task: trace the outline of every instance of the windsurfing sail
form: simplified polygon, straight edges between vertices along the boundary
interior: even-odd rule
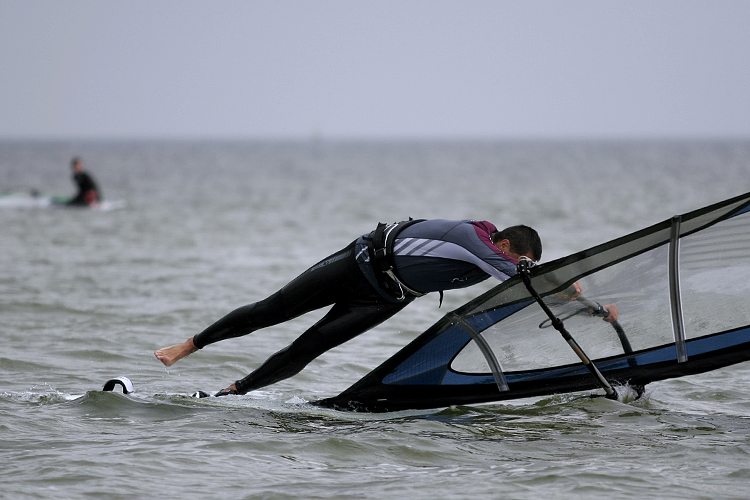
[[[610,383],[644,385],[654,381],[713,370],[750,359],[750,192],[670,219],[609,242],[533,268],[530,278],[534,288]],[[560,335],[556,334],[544,312],[517,275],[451,312],[385,362],[338,396],[315,402],[320,406],[359,411],[391,411],[471,404],[595,389],[599,385]],[[615,304],[619,310],[619,321],[612,325],[593,314],[599,304]],[[564,292],[577,281],[583,289],[583,297],[571,301]]]

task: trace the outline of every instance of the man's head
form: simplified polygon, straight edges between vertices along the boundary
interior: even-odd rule
[[[82,160],[78,157],[73,157],[70,163],[71,167],[71,169],[75,172],[80,172],[83,168],[82,164]]]
[[[538,234],[533,228],[523,225],[517,225],[495,232],[491,235],[492,241],[501,251],[516,261],[522,256],[526,256],[536,262],[541,259],[542,251],[542,245],[541,240]]]

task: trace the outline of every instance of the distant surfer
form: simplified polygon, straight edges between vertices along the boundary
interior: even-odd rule
[[[513,226],[500,231],[489,221],[449,220],[411,220],[389,225],[379,224],[376,230],[360,237],[343,249],[318,262],[275,293],[263,300],[234,310],[198,334],[181,343],[159,349],[153,354],[166,366],[170,366],[186,356],[215,342],[245,335],[260,329],[284,322],[316,309],[333,306],[324,317],[285,348],[273,355],[254,371],[220,391],[215,395],[243,394],[293,376],[320,355],[374,327],[399,312],[416,298],[430,292],[440,292],[441,298],[444,290],[463,288],[473,285],[490,277],[503,281],[515,274],[518,261],[522,255],[538,262],[542,253],[541,241],[535,229],[522,225]],[[608,321],[617,320],[617,307],[609,305]],[[570,300],[580,293],[580,288],[576,286]]]
[[[73,172],[73,181],[76,185],[78,190],[77,194],[66,203],[69,206],[94,206],[99,204],[102,200],[101,192],[93,178],[89,173],[84,170],[82,160],[78,157],[74,157],[71,161],[71,168]]]

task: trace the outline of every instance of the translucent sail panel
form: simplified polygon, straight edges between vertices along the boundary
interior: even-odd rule
[[[674,343],[670,313],[668,269],[668,243],[580,279],[584,299],[604,304],[615,304],[620,311],[619,323],[633,351]],[[482,334],[494,353],[504,372],[547,368],[581,362],[536,303],[532,303],[521,310],[485,329]],[[589,314],[589,308],[580,300],[566,300],[553,293],[543,299],[557,317],[563,320],[566,329],[592,359],[621,355],[626,352],[626,347],[611,324]],[[474,342],[469,342],[452,362],[451,368],[461,373],[487,373],[487,365]]]
[[[750,324],[750,212],[720,222],[699,232],[680,238],[680,283],[685,331],[685,336],[688,340]]]

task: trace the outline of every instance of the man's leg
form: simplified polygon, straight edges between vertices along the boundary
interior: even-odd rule
[[[387,303],[374,295],[364,304],[341,303],[334,306],[329,313],[304,333],[290,345],[273,355],[257,369],[241,380],[236,381],[233,385],[238,394],[242,394],[269,385],[297,374],[310,362],[327,351],[351,339],[381,323],[403,309],[410,301],[398,304]]]
[[[361,273],[356,267],[353,254],[353,243],[342,250],[322,260],[304,272],[276,293],[261,301],[235,309],[200,333],[181,343],[159,349],[153,354],[166,366],[170,366],[195,351],[215,342],[248,334],[256,330],[284,322],[311,311],[333,304],[352,283],[364,278],[360,277]]]

